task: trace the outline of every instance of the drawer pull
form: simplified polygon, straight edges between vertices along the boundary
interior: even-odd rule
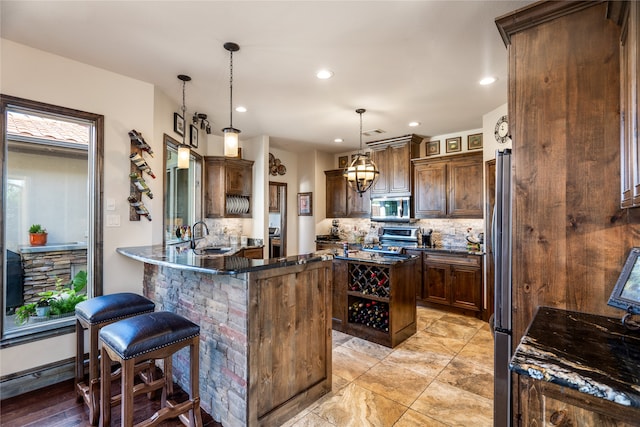
[[[555,411],[550,417],[549,422],[550,420],[551,425],[556,426],[566,426],[568,427],[570,425],[569,420],[567,416],[567,412],[564,410],[558,410],[560,411]]]

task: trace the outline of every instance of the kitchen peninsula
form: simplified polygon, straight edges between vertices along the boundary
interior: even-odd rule
[[[118,248],[116,252],[144,263],[143,293],[155,302],[157,309],[177,313],[199,324],[201,329],[200,364],[200,383],[201,407],[224,426],[239,426],[278,425],[331,390],[332,348],[331,333],[331,293],[332,277],[331,256],[312,254],[273,259],[251,259],[237,256],[199,255],[191,250],[179,246],[157,246]],[[184,387],[189,374],[187,362],[179,357],[173,368],[177,383]]]

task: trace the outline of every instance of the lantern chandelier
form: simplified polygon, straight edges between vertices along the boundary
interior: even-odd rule
[[[233,52],[237,52],[240,48],[238,44],[232,42],[228,42],[223,45],[230,54],[230,79],[229,83],[230,91],[230,123],[228,127],[222,129],[224,136],[224,156],[231,157],[238,157],[238,141],[240,130],[233,127],[232,119],[233,105]]]
[[[379,170],[375,164],[370,158],[369,154],[362,154],[362,115],[366,110],[361,108],[354,111],[360,115],[360,147],[358,152],[349,167],[345,170],[344,175],[347,179],[350,186],[355,191],[362,197],[362,194],[366,192],[376,181],[379,175]]]
[[[186,113],[185,92],[186,82],[191,81],[191,77],[186,75],[181,74],[177,75],[178,79],[182,81],[182,104],[181,109],[183,120],[182,144],[178,145],[178,156],[177,169],[188,169],[190,161],[190,147],[185,142],[187,132],[186,119]]]

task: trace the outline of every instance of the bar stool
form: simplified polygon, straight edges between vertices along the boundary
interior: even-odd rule
[[[77,304],[75,308],[76,320],[76,366],[75,383],[78,402],[83,401],[89,408],[89,417],[91,425],[96,425],[98,421],[100,405],[99,351],[98,335],[101,328],[116,321],[133,316],[154,311],[155,305],[152,301],[140,295],[132,293],[118,293],[99,296]],[[89,352],[89,373],[88,382],[84,383],[84,332],[88,328],[90,341]]]
[[[161,408],[148,419],[136,425],[156,425],[168,419],[178,417],[183,424],[193,427],[202,427],[202,420],[200,409],[199,384],[199,326],[183,317],[169,312],[154,312],[125,319],[101,328],[99,335],[101,354],[101,373],[104,377],[109,375],[112,362],[118,363],[122,366],[121,389],[119,395],[111,397],[111,382],[101,381],[101,409],[100,426],[106,427],[111,425],[111,407],[121,403],[121,426],[133,426],[133,404],[135,396],[162,388]],[[167,399],[173,390],[172,375],[172,355],[188,345],[190,350],[190,386],[189,399],[181,403],[176,403]],[[134,366],[147,359],[163,359],[164,373],[162,377],[151,382],[134,385]]]

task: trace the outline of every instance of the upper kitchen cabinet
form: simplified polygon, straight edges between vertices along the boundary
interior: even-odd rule
[[[413,175],[411,159],[419,157],[419,150],[423,137],[415,134],[410,134],[401,137],[369,142],[367,142],[367,146],[371,149],[371,157],[377,166],[380,172],[379,178],[371,189],[371,196],[383,196],[387,195],[400,196],[411,196],[412,188],[411,184]]]
[[[636,1],[622,3],[622,9],[619,15],[622,24],[620,57],[621,99],[621,127],[622,131],[621,152],[621,207],[626,208],[640,206],[640,159],[638,135],[638,70],[640,58],[638,50],[640,24],[640,6]]]
[[[206,218],[222,218],[226,217],[245,218],[251,217],[252,186],[252,177],[253,161],[240,159],[211,156],[205,158],[205,199],[204,206]]]
[[[346,178],[343,174],[343,169],[325,171],[326,179],[326,217],[331,218],[342,218],[346,217],[353,218],[365,218],[370,216],[370,190],[360,195],[350,188]]]
[[[416,218],[441,218],[445,217],[462,218],[482,218],[483,175],[482,166],[483,155],[481,151],[477,153],[449,156],[436,159],[414,159],[414,213]]]

